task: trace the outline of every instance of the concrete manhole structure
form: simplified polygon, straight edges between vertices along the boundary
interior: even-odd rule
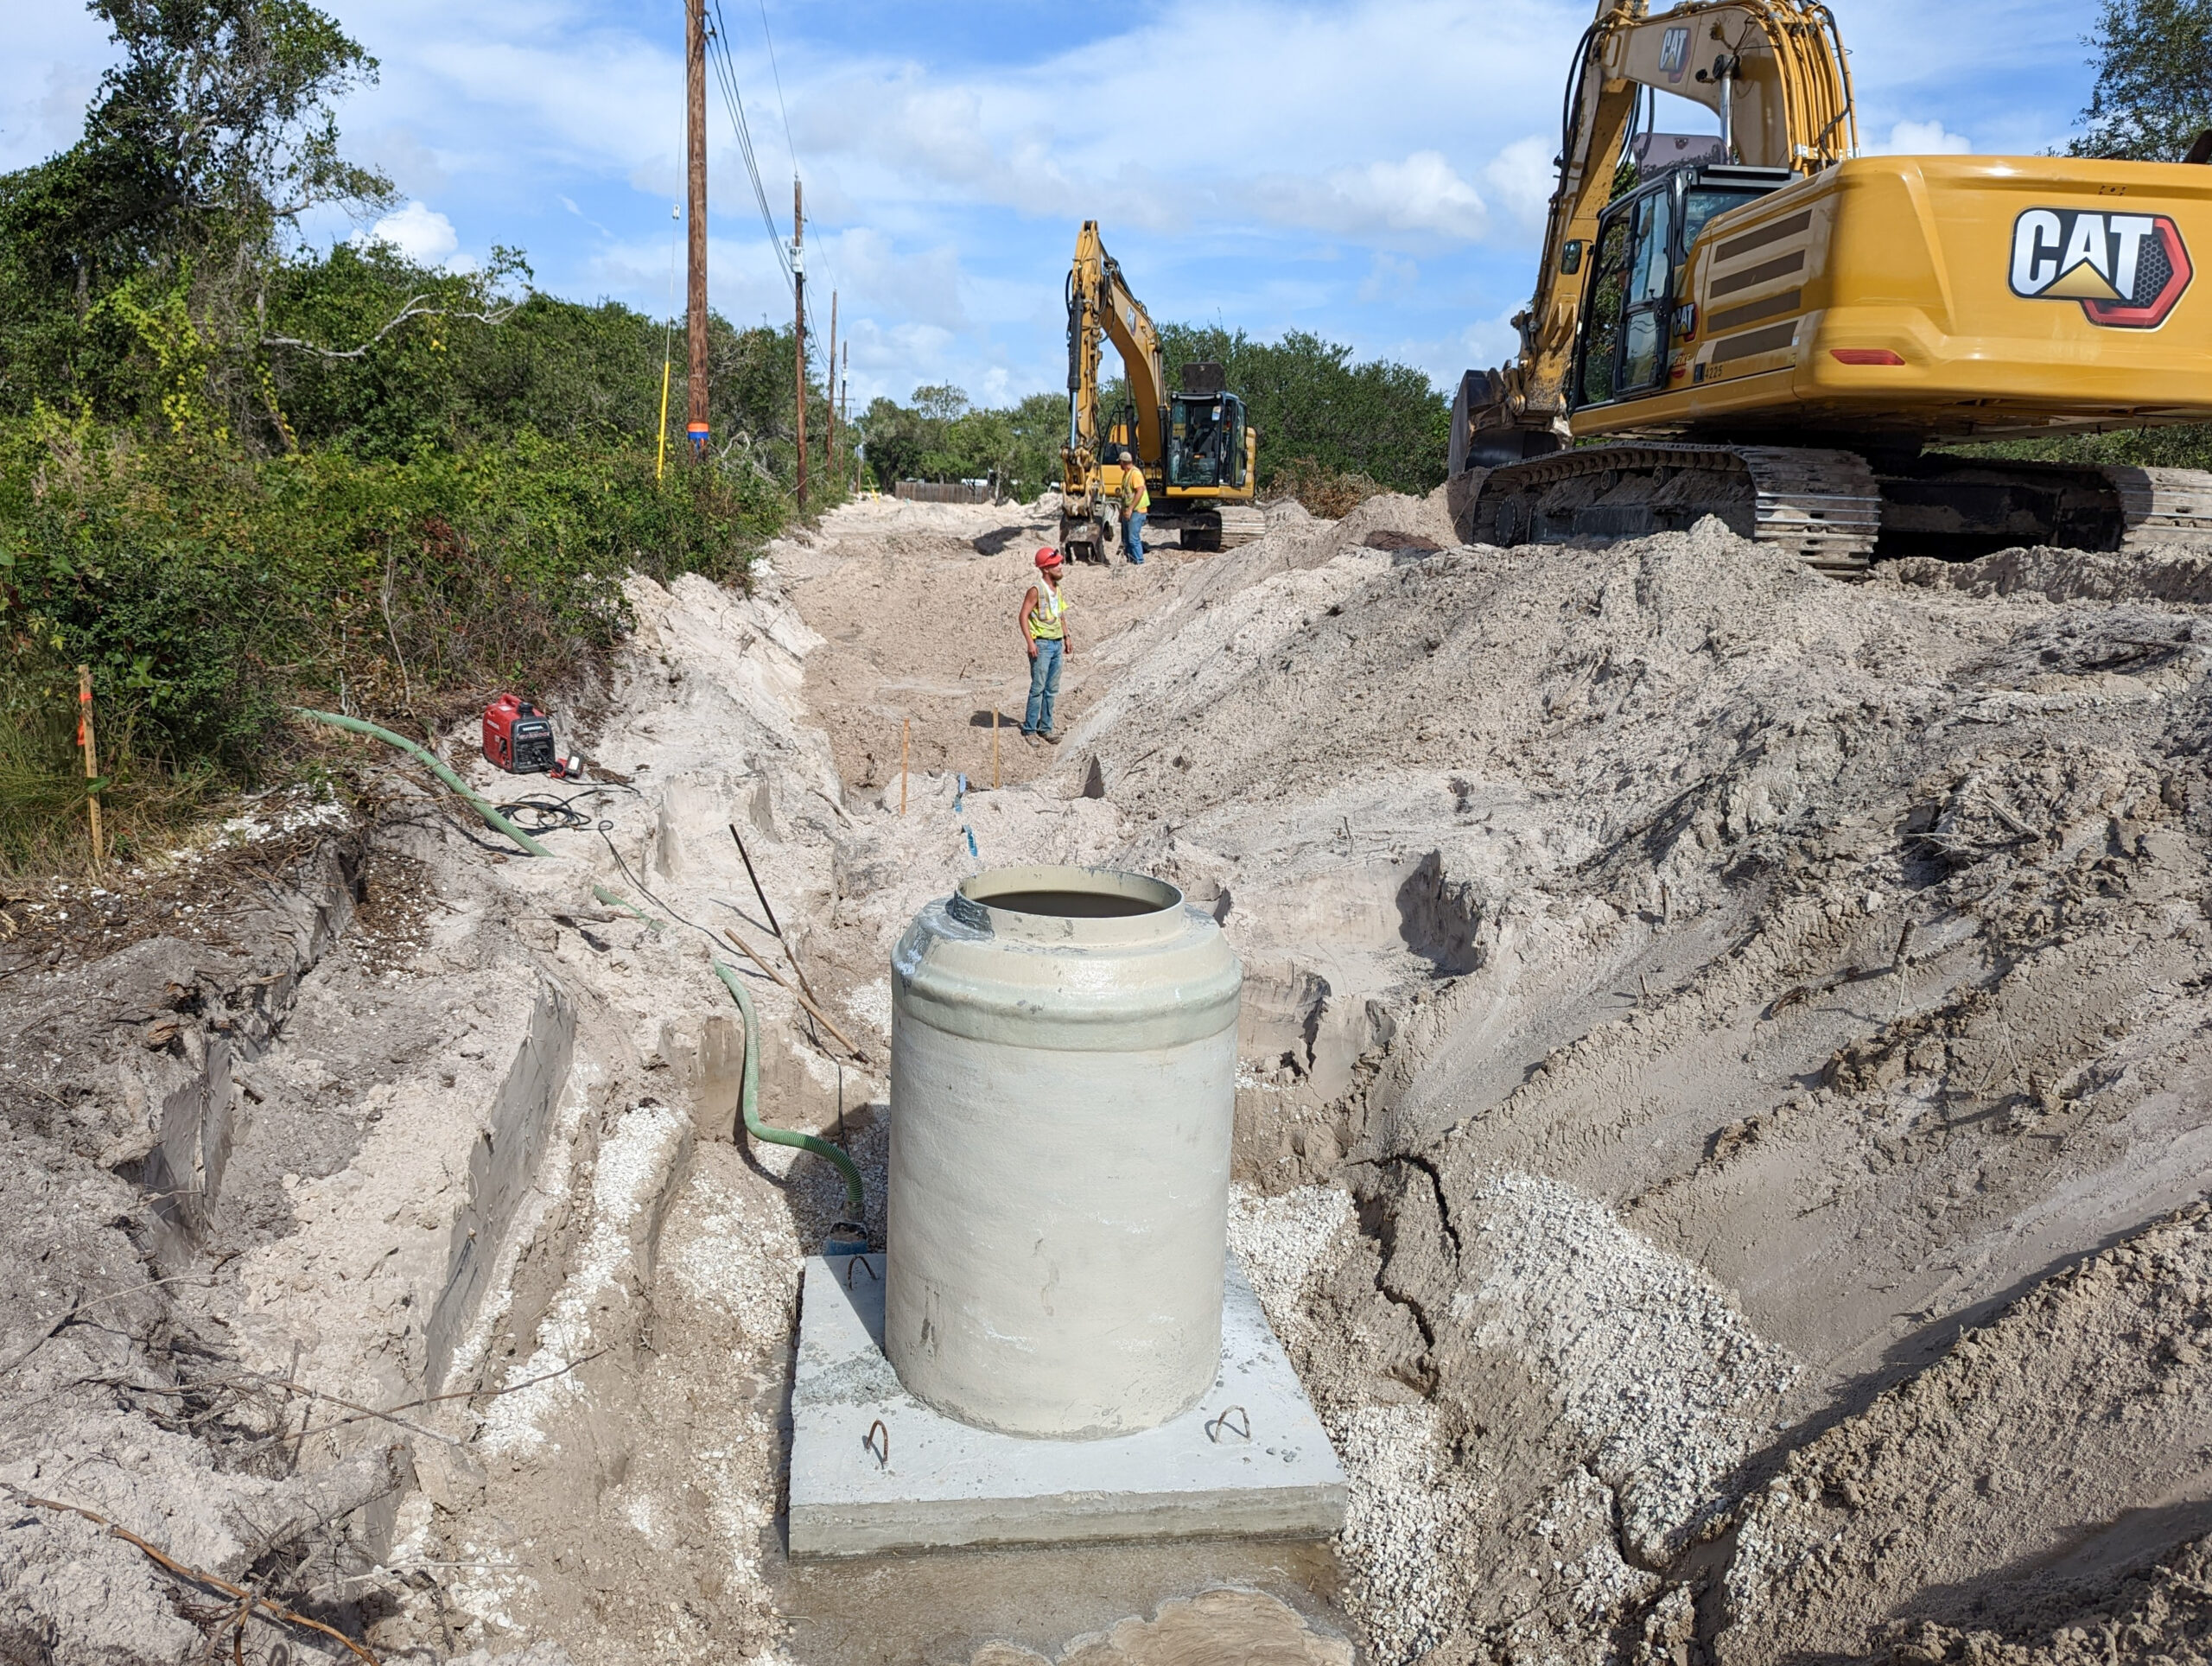
[[[1165,881],[1112,869],[1037,867],[982,873],[921,912],[897,946],[893,966],[892,1140],[886,1256],[815,1258],[807,1268],[794,1388],[790,1531],[794,1556],[834,1556],[937,1546],[1188,1536],[1328,1536],[1343,1523],[1345,1479],[1327,1438],[1250,1289],[1227,1257],[1226,1227],[1242,970],[1215,922]]]

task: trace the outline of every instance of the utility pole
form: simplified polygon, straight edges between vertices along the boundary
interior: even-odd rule
[[[805,315],[804,296],[804,277],[803,258],[803,199],[801,181],[794,175],[794,237],[792,251],[796,315],[796,372],[797,452],[796,501],[798,508],[803,513],[806,499],[807,455],[805,394]]]
[[[686,0],[686,27],[689,249],[687,300],[687,339],[689,353],[687,434],[696,459],[705,456],[710,439],[708,372],[709,355],[707,264],[708,260],[705,0]]]
[[[825,395],[829,402],[828,426],[826,443],[826,461],[834,479],[836,465],[836,441],[839,415],[836,397],[835,377],[837,361],[838,292],[833,289],[832,308],[827,359]]]

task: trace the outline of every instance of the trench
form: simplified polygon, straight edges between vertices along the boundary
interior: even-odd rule
[[[2140,1460],[1982,1466],[2032,1503],[1989,1518],[2009,1548],[1979,1567],[1962,1529],[1926,1552],[1941,1589],[1891,1591],[1878,1546],[1921,1519],[1903,1490],[1860,1509],[1802,1487],[1808,1522],[1863,1559],[1816,1589],[1742,1548],[1796,1527],[1761,1500],[1793,1466],[1895,1449],[1973,1498],[1978,1437],[1933,1443],[1897,1408],[1961,1380],[2018,1427],[2077,1402],[2093,1425],[2196,1450],[2204,1288],[2196,1238],[2157,1223],[2202,1190],[2204,773],[2186,740],[2201,719],[2201,669],[2178,615],[2123,599],[2020,600],[1994,614],[1942,580],[1808,588],[1705,533],[1529,565],[1408,545],[1373,513],[1342,546],[1265,545],[1247,587],[1179,586],[1166,562],[1092,612],[1147,628],[1099,637],[1069,696],[1070,747],[988,789],[991,644],[955,619],[925,655],[899,626],[948,574],[986,601],[1014,579],[1022,542],[855,535],[776,552],[798,600],[640,589],[638,670],[591,744],[640,785],[553,864],[497,863],[421,828],[381,828],[369,859],[421,863],[434,899],[389,963],[368,963],[355,891],[302,900],[264,936],[313,950],[203,992],[204,1011],[133,1010],[130,1059],[157,1124],[133,1169],[162,1268],[224,1269],[174,1313],[248,1365],[379,1407],[429,1391],[486,1391],[421,1413],[413,1478],[359,1506],[328,1606],[395,1653],[558,1644],[579,1659],[1048,1663],[1085,1632],[1182,1640],[1234,1660],[1261,1612],[1302,1650],[1357,1637],[1371,1657],[1711,1658],[1885,1602],[1955,1617],[2005,1568],[2037,1569],[2037,1514],[2113,1508],[2130,1555],[2169,1556],[2190,1510],[2068,1488]],[[1354,1478],[1354,1522],[1334,1545],[1212,1542],[911,1555],[861,1564],[792,1563],[780,1529],[798,1268],[839,1206],[834,1176],[732,1134],[733,1033],[690,920],[729,927],[779,961],[731,835],[741,835],[828,1010],[878,1059],[839,1057],[781,986],[754,969],[771,1103],[791,1124],[847,1141],[878,1195],[892,1126],[880,1064],[889,942],[969,859],[1119,862],[1169,876],[1230,932],[1248,966],[1236,1134],[1240,1247]],[[352,1424],[308,1441],[303,1475],[379,1449]],[[931,742],[899,810],[900,703]],[[2077,1302],[2068,1324],[2007,1316],[2107,1286],[2126,1300]],[[2070,1361],[2161,1386],[2115,1402]],[[620,889],[664,928],[592,900],[593,882]],[[1442,713],[1467,726],[1446,752],[1416,744]],[[1212,1587],[1276,1606],[1192,1608]],[[2041,569],[2018,551],[1991,582]]]

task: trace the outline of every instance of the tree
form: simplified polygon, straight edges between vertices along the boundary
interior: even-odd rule
[[[206,339],[235,347],[242,315],[256,309],[283,231],[313,206],[334,201],[365,212],[396,200],[390,181],[340,156],[334,104],[348,88],[374,79],[377,64],[327,16],[302,0],[92,0],[124,55],[103,78],[78,143],[57,156],[0,180],[0,405],[23,408],[33,395],[73,392],[101,406],[143,380],[144,330],[123,327],[129,308],[101,315],[99,302],[124,286],[138,285],[137,316],[188,313]]]
[[[2087,41],[2093,50],[2096,77],[2089,105],[2082,114],[2088,130],[2069,145],[2071,154],[2084,156],[2178,161],[2186,154],[2199,132],[2212,125],[2212,0],[2104,0],[2095,31]]]
[[[1351,348],[1296,330],[1273,343],[1254,341],[1242,330],[1171,324],[1161,329],[1163,352],[1173,380],[1184,363],[1211,360],[1224,365],[1227,387],[1244,401],[1250,421],[1259,431],[1259,466],[1262,489],[1294,463],[1313,463],[1327,471],[1363,477],[1398,491],[1426,492],[1442,481],[1448,459],[1449,405],[1419,369],[1389,361],[1354,362]]]
[[[879,487],[888,493],[900,480],[915,478],[929,442],[926,421],[919,412],[902,408],[887,397],[878,397],[857,423],[868,465]]]

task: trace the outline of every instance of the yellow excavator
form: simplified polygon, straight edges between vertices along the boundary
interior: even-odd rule
[[[1450,500],[1461,537],[1500,546],[1680,529],[1714,514],[1741,534],[1842,576],[1863,571],[1875,552],[1971,555],[2024,543],[2113,550],[2212,532],[2212,473],[2007,461],[1933,452],[1929,443],[2212,421],[2212,291],[2192,295],[2194,258],[2212,256],[2212,166],[2041,156],[1859,156],[1848,64],[1829,8],[1797,0],[1696,0],[1651,15],[1642,0],[1602,0],[1573,60],[1541,270],[1515,364],[1464,378],[1453,413]],[[1698,101],[1718,116],[1717,139],[1651,133],[1652,89]]]
[[[1238,397],[1226,390],[1221,364],[1195,363],[1181,366],[1181,387],[1170,394],[1157,330],[1104,247],[1096,220],[1083,223],[1067,286],[1070,425],[1064,456],[1061,546],[1071,559],[1103,560],[1109,545],[1109,510],[1121,487],[1125,450],[1144,470],[1151,499],[1150,526],[1179,529],[1185,549],[1220,550],[1249,542],[1265,532],[1265,514],[1255,506],[1257,436]],[[1099,378],[1103,342],[1110,339],[1122,360],[1131,404],[1102,436]]]

